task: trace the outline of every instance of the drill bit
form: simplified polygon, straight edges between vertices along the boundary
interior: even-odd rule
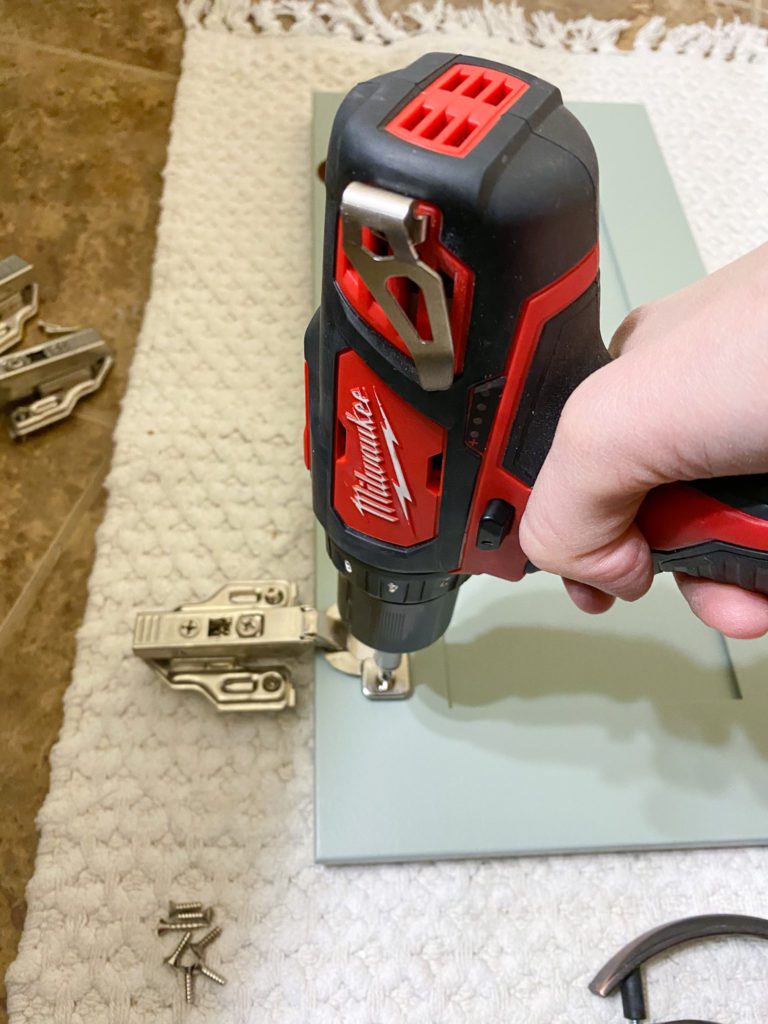
[[[373,659],[379,670],[379,682],[378,689],[382,692],[387,692],[393,687],[395,680],[395,674],[402,660],[402,654],[386,652],[376,650],[373,655]]]

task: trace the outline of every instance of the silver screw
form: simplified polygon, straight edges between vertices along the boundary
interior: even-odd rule
[[[171,967],[176,968],[178,965],[178,961],[190,942],[193,934],[192,931],[187,930],[172,953],[164,959],[164,963]]]
[[[261,634],[263,620],[261,616],[256,614],[244,614],[239,617],[236,626],[236,630],[239,636],[246,638],[257,636]]]
[[[181,968],[184,972],[185,994],[185,1000],[187,1004],[194,1004],[194,974],[201,969],[197,963],[192,965],[186,965]]]
[[[264,690],[269,693],[274,693],[278,691],[283,684],[283,677],[277,671],[267,671],[262,678],[262,685]]]
[[[202,959],[204,950],[221,935],[222,931],[221,926],[216,926],[204,935],[195,943],[191,943],[189,948],[198,959]]]
[[[265,600],[270,605],[276,605],[280,603],[284,600],[284,593],[281,588],[273,587],[268,587],[265,593]]]
[[[203,910],[203,902],[179,902],[169,901],[169,917],[173,918],[178,914],[191,912],[198,913]]]
[[[378,692],[385,693],[390,691],[395,686],[395,674],[401,662],[401,654],[384,652],[376,650],[373,657],[379,671],[377,683],[377,688]]]
[[[189,919],[175,920],[170,921],[161,919],[157,929],[157,934],[162,935],[169,932],[193,930],[204,925],[210,923],[206,920],[199,917],[193,920]]]
[[[187,638],[195,636],[200,631],[200,624],[198,620],[190,618],[179,625],[179,631],[181,635]]]
[[[220,985],[226,985],[226,979],[203,963],[199,963],[198,966],[200,973],[211,980]]]
[[[213,916],[213,911],[211,907],[201,911],[192,911],[178,912],[173,915],[172,921],[177,922],[195,922],[198,924],[207,924],[211,923]]]

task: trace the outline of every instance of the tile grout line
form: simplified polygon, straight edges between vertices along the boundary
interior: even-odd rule
[[[113,453],[109,452],[99,463],[88,485],[75,503],[40,560],[37,567],[0,625],[0,652],[20,621],[30,608],[55,566],[58,560],[80,524],[81,515],[88,506],[92,504],[104,483]]]
[[[16,48],[37,50],[56,56],[65,57],[69,59],[92,63],[119,71],[142,74],[168,81],[175,82],[179,79],[179,73],[168,72],[155,69],[139,64],[130,63],[86,53],[78,50],[66,47],[61,47],[28,39],[22,36],[11,34],[0,40],[0,46],[9,49]]]

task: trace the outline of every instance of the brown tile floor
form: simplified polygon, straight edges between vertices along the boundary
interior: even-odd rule
[[[48,752],[60,725],[62,695],[69,678],[94,548],[94,534],[104,509],[102,483],[111,453],[111,436],[148,290],[161,181],[182,37],[174,0],[74,0],[60,5],[33,0],[0,0],[0,80],[4,101],[0,112],[2,233],[0,257],[15,251],[37,265],[43,316],[57,322],[97,326],[113,346],[118,360],[104,391],[81,406],[73,420],[15,446],[0,433],[0,681],[3,704],[0,741],[0,977],[14,955],[25,913],[24,890],[33,866],[37,838],[33,819],[48,787]],[[633,23],[625,42],[653,14],[665,15],[672,23],[734,16],[768,25],[767,0],[557,0],[549,5],[523,0],[526,10],[551,9],[561,17],[625,18]],[[402,0],[381,0],[386,11],[407,6]],[[0,991],[0,1024],[5,1020],[4,991]],[[41,340],[34,328],[27,331],[28,344]],[[454,0],[464,7],[480,0]]]
[[[94,548],[94,535],[104,507],[102,482],[109,463],[114,425],[148,291],[165,153],[183,36],[173,0],[80,0],[65,4],[44,4],[36,0],[0,0],[0,62],[2,169],[0,174],[1,256],[15,252],[35,264],[40,285],[41,315],[54,322],[96,326],[116,352],[116,364],[102,392],[82,405],[73,419],[15,446],[0,429],[0,681],[3,703],[0,739],[0,978],[14,955],[25,912],[24,891],[33,866],[37,837],[33,820],[48,787],[48,753],[60,726],[62,697],[69,678]],[[44,340],[30,323],[24,343]],[[0,1021],[5,1020],[5,990],[0,991]]]

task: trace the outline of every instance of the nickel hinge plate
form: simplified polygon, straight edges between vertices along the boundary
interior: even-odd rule
[[[18,439],[68,417],[82,398],[98,389],[102,384],[113,363],[113,358],[105,343],[94,329],[84,329],[0,358],[0,408],[9,408],[9,427],[12,438]]]
[[[0,261],[0,354],[18,343],[22,339],[24,324],[38,311],[38,286],[33,277],[33,266],[17,256],[13,255]]]
[[[228,583],[205,601],[183,605],[172,611],[139,611],[134,624],[133,653],[147,662],[172,689],[199,691],[221,711],[276,711],[295,706],[296,695],[287,661],[316,646],[324,650],[328,661],[338,670],[361,678],[364,695],[374,699],[395,699],[411,695],[407,656],[387,683],[381,681],[371,650],[348,636],[335,608],[321,614],[314,607],[299,602],[297,584],[286,580],[259,580]]]

